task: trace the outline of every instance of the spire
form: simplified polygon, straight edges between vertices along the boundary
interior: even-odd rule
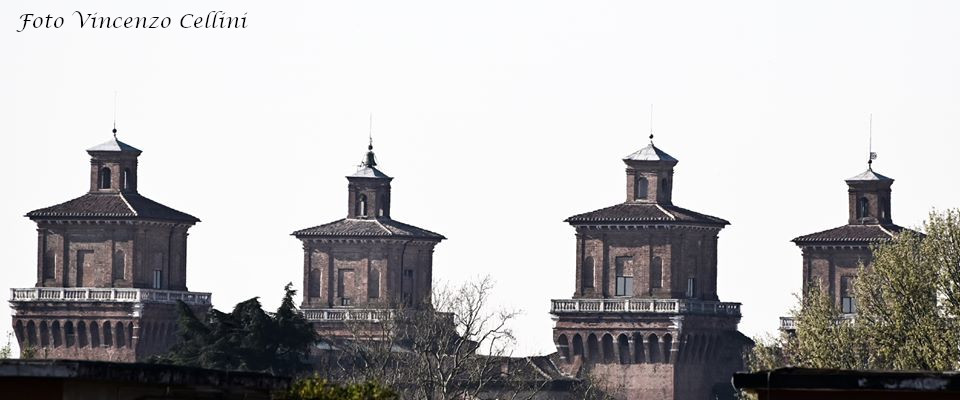
[[[113,127],[112,131],[114,139],[116,140],[117,138],[117,131],[116,127],[117,115],[117,91],[115,91],[114,106],[114,110]]]
[[[653,131],[653,104],[651,104],[650,107],[650,113],[649,124],[650,122],[649,136],[650,144],[653,145],[653,140],[654,136]]]
[[[375,158],[375,155],[373,151],[372,136],[372,113],[370,113],[368,138],[369,137],[368,151],[366,155],[365,161],[361,165],[368,167],[373,167],[377,165]]]
[[[869,129],[868,152],[868,170],[872,171],[872,162],[877,158],[877,154],[872,151],[872,112],[869,117]]]

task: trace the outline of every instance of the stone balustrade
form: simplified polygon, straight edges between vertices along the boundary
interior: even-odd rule
[[[329,308],[325,309],[303,309],[302,312],[307,321],[314,322],[341,321],[359,321],[378,322],[393,319],[396,311],[384,309],[346,309]]]
[[[794,331],[796,328],[796,322],[795,318],[791,317],[780,317],[780,330],[785,331]]]
[[[633,313],[688,314],[706,314],[740,316],[740,303],[678,299],[645,299],[631,298],[617,299],[552,299],[551,314],[586,313]]]
[[[192,305],[211,305],[211,293],[132,288],[70,288],[48,287],[35,287],[33,288],[12,288],[10,302],[139,302],[172,303],[179,300]]]

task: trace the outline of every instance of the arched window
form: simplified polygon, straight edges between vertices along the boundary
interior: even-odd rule
[[[26,341],[24,329],[24,325],[22,321],[23,320],[17,320],[15,326],[15,333],[16,337],[20,343],[22,343]]]
[[[637,177],[635,185],[635,197],[637,200],[646,199],[648,196],[648,180],[644,177]]]
[[[68,348],[74,347],[76,340],[76,335],[75,328],[72,321],[67,321],[64,325],[65,346]]]
[[[91,322],[89,327],[90,329],[90,339],[91,347],[95,348],[100,347],[101,342],[99,324],[95,321]]]
[[[630,350],[629,341],[625,333],[618,336],[617,342],[619,355],[619,360],[620,364],[631,364],[631,357]]]
[[[634,333],[632,337],[633,339],[635,351],[634,358],[634,363],[640,364],[646,362],[645,357],[643,337],[641,333]]]
[[[858,199],[857,214],[857,218],[865,218],[869,217],[869,201],[866,197],[862,197]]]
[[[597,362],[600,358],[599,344],[596,335],[591,333],[587,338],[587,358],[591,361]]]
[[[100,169],[99,176],[99,189],[109,189],[111,186],[111,171],[108,167],[104,167]]]
[[[651,260],[650,275],[650,288],[662,288],[662,261],[661,257],[656,256]]]
[[[566,335],[560,334],[557,340],[557,346],[558,350],[563,358],[564,359],[569,361],[570,357],[569,347],[568,340]]]
[[[367,196],[364,194],[360,194],[358,198],[356,214],[360,217],[367,217]]]
[[[103,339],[102,345],[106,347],[112,347],[113,343],[112,336],[113,336],[111,323],[108,321],[103,323],[102,327]]]
[[[594,287],[594,275],[595,277],[594,259],[588,256],[584,260],[582,266],[582,287],[585,289]]]
[[[656,334],[652,334],[648,336],[648,349],[649,363],[658,363],[660,359],[659,354],[660,353],[659,349],[660,345],[659,340]]]
[[[608,364],[615,362],[614,345],[614,341],[612,335],[608,334],[603,335],[602,340],[603,362]]]
[[[29,347],[33,347],[38,344],[37,331],[36,325],[34,321],[30,320],[26,325],[27,343]]]
[[[117,323],[115,328],[116,332],[116,338],[115,343],[116,347],[121,348],[125,346],[126,337],[124,323]]]
[[[88,346],[88,332],[84,321],[79,321],[77,324],[77,342],[79,348],[84,348]]]
[[[131,172],[129,168],[127,168],[123,170],[122,175],[122,189],[127,190],[131,189],[132,185],[131,178],[132,180]]]
[[[662,356],[663,361],[661,362],[669,364],[671,360],[670,361],[672,349],[672,336],[669,334],[664,334],[662,342],[663,352],[662,350],[663,358]]]
[[[62,340],[63,338],[61,328],[59,321],[54,321],[51,325],[51,332],[53,344],[54,347],[58,347],[62,346]]]
[[[574,357],[579,356],[583,356],[583,342],[582,338],[580,334],[575,334],[573,338],[573,346],[572,353]]]
[[[40,340],[39,342],[41,347],[49,347],[49,339],[50,339],[48,326],[46,321],[41,321],[39,325],[40,325],[39,329],[40,335]]]

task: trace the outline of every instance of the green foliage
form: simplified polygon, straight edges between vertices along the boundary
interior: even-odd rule
[[[280,396],[280,400],[391,400],[400,399],[393,390],[371,382],[347,384],[342,386],[333,384],[327,380],[316,375],[314,376],[297,380],[286,393]]]
[[[747,368],[752,371],[768,370],[781,367],[786,364],[785,355],[782,343],[783,338],[768,336],[753,338],[754,346],[746,356]]]
[[[767,369],[790,365],[815,368],[955,371],[960,365],[960,244],[960,211],[951,210],[944,212],[932,212],[924,226],[925,236],[907,231],[903,232],[894,240],[878,244],[872,248],[874,260],[870,268],[861,266],[855,285],[855,297],[857,301],[856,319],[844,319],[827,293],[818,287],[813,287],[802,300],[800,309],[794,311],[796,334],[762,342],[757,340],[757,345],[748,356],[753,370]]]
[[[13,353],[12,348],[12,341],[13,333],[8,331],[7,336],[7,340],[6,344],[2,347],[0,347],[0,359],[7,359],[11,358]]]
[[[956,272],[958,265],[944,265],[936,254],[960,250],[960,242],[949,243],[947,236],[960,234],[956,228],[957,216],[956,212],[943,214],[932,213],[926,227],[930,234],[926,239],[906,231],[894,242],[874,247],[874,264],[871,270],[862,269],[855,291],[859,302],[857,329],[871,350],[870,364],[872,368],[899,370],[953,370],[960,358],[957,324],[948,308],[959,299],[949,297],[957,294],[942,290],[952,286],[950,276]]]
[[[844,318],[832,300],[819,285],[813,285],[801,301],[801,308],[792,313],[796,321],[796,335],[786,342],[784,349],[787,359],[799,366],[811,368],[825,368],[858,369],[864,367],[863,358],[864,358],[862,338],[857,334],[856,327],[850,320]]]
[[[316,339],[314,331],[307,321],[297,311],[292,299],[296,292],[289,283],[285,288],[285,297],[276,313],[266,313],[256,297],[237,304],[231,313],[224,313],[214,309],[209,312],[205,321],[201,321],[185,303],[178,303],[179,315],[178,341],[168,353],[155,357],[152,361],[157,362],[217,369],[263,371],[286,375],[294,374],[306,369],[307,365],[303,362]]]

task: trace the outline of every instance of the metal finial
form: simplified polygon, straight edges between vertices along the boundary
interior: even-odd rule
[[[117,115],[117,91],[115,91],[114,106],[114,112],[113,127],[112,132],[115,139],[116,139],[116,135],[117,131],[116,127]]]
[[[650,138],[650,143],[653,144],[653,137],[654,139],[653,130],[653,104],[651,104],[650,107],[650,116],[649,120],[650,126],[649,132],[650,130],[649,140]]]
[[[868,169],[872,171],[872,163],[875,158],[876,160],[877,154],[872,151],[872,112],[869,117],[869,130],[868,153]]]
[[[369,116],[369,133],[368,131],[369,141],[368,150],[372,150],[373,149],[372,142],[372,111]]]

